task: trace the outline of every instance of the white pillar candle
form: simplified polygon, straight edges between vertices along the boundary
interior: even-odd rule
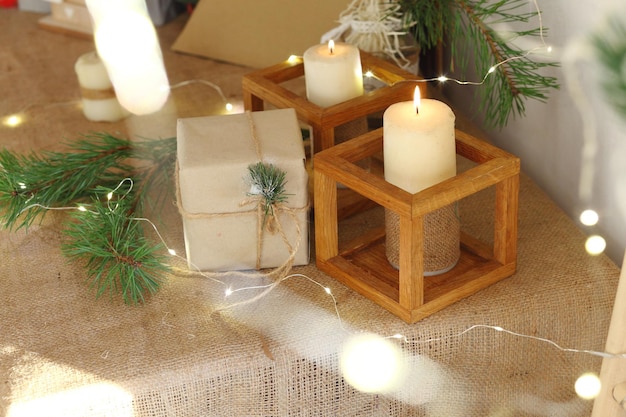
[[[98,52],[106,67],[116,92],[118,99],[123,106],[132,113],[138,115],[150,114],[161,109],[167,100],[170,92],[169,84],[157,35],[149,16],[145,0],[87,0],[86,4],[94,23],[94,38]]]
[[[101,121],[114,122],[120,120],[129,115],[127,111],[123,109],[117,99],[111,82],[104,65],[98,56],[95,51],[84,54],[78,58],[75,64],[75,70],[81,90],[83,112],[86,118],[93,121]]]
[[[322,44],[314,46],[306,50],[303,57],[307,100],[321,107],[329,107],[359,96],[363,94],[363,77],[359,49],[352,45],[330,41],[329,44]]]
[[[385,180],[410,193],[415,193],[456,175],[455,124],[455,116],[449,106],[442,102],[430,99],[419,99],[419,89],[416,87],[416,97],[414,101],[396,103],[392,105],[383,113],[383,145]],[[419,111],[415,111],[417,104]]]

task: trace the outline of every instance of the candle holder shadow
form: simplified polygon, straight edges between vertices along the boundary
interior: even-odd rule
[[[391,104],[412,98],[415,84],[401,82],[409,80],[420,80],[418,76],[363,51],[360,51],[362,69],[364,74],[371,72],[376,79],[383,83],[382,87],[363,95],[329,107],[320,107],[308,101],[306,97],[287,88],[284,83],[304,76],[304,64],[301,58],[291,59],[263,69],[244,75],[242,82],[244,109],[252,111],[262,111],[266,102],[278,108],[294,108],[300,120],[310,125],[312,129],[314,153],[335,146],[335,128],[346,123],[384,110]],[[422,82],[419,86],[422,97],[427,97],[426,85]]]
[[[387,182],[379,175],[362,169],[354,163],[363,158],[382,152],[382,128],[322,151],[317,154],[314,170],[316,264],[319,269],[381,306],[408,323],[414,323],[513,274],[516,270],[518,201],[520,164],[519,158],[456,129],[456,154],[474,162],[474,166],[454,177],[414,194],[409,193]],[[495,188],[493,244],[487,244],[461,231],[461,254],[458,264],[451,270],[441,275],[424,277],[423,268],[424,215],[458,201],[491,187]],[[387,262],[385,254],[385,226],[370,230],[339,247],[337,186],[339,182],[377,204],[397,213],[400,218],[400,240],[399,271]]]

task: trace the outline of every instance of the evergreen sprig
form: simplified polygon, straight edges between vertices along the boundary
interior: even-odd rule
[[[601,65],[601,87],[609,103],[619,115],[626,118],[626,22],[621,17],[614,15],[609,18],[607,24],[597,33],[592,36],[592,40],[596,54]]]
[[[286,177],[286,173],[282,170],[274,165],[261,162],[249,165],[248,170],[250,178],[251,188],[249,195],[262,197],[262,202],[264,210],[264,223],[268,216],[273,214],[273,208],[275,204],[282,203],[288,200],[288,195],[285,191]]]
[[[539,70],[558,65],[553,62],[539,62],[532,60],[530,55],[510,42],[511,39],[527,36],[538,36],[546,32],[546,28],[535,28],[522,30],[516,30],[505,39],[491,26],[495,24],[512,23],[510,24],[528,23],[537,13],[520,11],[529,5],[525,0],[500,0],[495,2],[487,0],[399,0],[406,17],[416,22],[414,32],[416,40],[423,50],[431,49],[440,42],[449,44],[453,64],[458,67],[462,73],[466,73],[472,60],[477,74],[489,74],[482,85],[477,91],[480,103],[479,110],[484,113],[486,124],[491,127],[504,127],[512,116],[525,115],[525,100],[532,99],[546,101],[549,90],[559,88],[556,77],[541,75]]]
[[[105,133],[94,133],[68,144],[67,152],[47,152],[19,155],[5,149],[0,152],[0,219],[4,227],[11,229],[27,228],[37,219],[41,220],[49,209],[89,207],[86,211],[73,211],[66,224],[66,241],[63,245],[63,252],[73,260],[83,260],[87,267],[88,278],[96,289],[97,297],[107,291],[121,294],[126,303],[144,302],[146,293],[153,293],[160,286],[162,273],[167,269],[161,256],[162,246],[150,244],[143,234],[143,225],[139,220],[144,211],[163,201],[168,191],[176,153],[176,138],[152,140],[131,141]]]
[[[65,255],[72,259],[85,263],[91,286],[96,289],[96,296],[99,297],[106,292],[111,296],[120,292],[124,301],[130,305],[145,301],[145,293],[155,293],[161,285],[163,273],[168,270],[163,254],[165,247],[161,244],[152,244],[144,235],[142,225],[137,218],[132,217],[135,196],[132,190],[120,198],[106,199],[106,203],[99,199],[93,199],[85,211],[76,211],[71,214],[72,220],[65,231],[67,241],[62,248]]]
[[[123,162],[132,155],[131,142],[104,134],[89,135],[70,145],[70,152],[47,152],[19,155],[4,149],[0,151],[0,204],[3,208],[0,220],[12,230],[30,226],[36,219],[44,216],[48,208],[62,207],[85,198],[99,185],[112,188],[119,182],[119,172],[128,172],[131,168]]]

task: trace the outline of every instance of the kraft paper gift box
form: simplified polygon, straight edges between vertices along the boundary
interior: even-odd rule
[[[187,257],[190,269],[209,271],[242,270],[279,267],[285,264],[293,251],[295,255],[293,265],[303,265],[309,262],[308,194],[307,190],[308,176],[305,167],[304,144],[295,111],[291,108],[238,114],[188,118],[179,119],[177,125],[177,189],[179,209],[182,217]],[[286,173],[285,191],[287,195],[286,208],[276,210],[278,222],[284,233],[268,230],[264,226],[259,236],[259,224],[263,225],[263,218],[258,211],[258,200],[252,199],[248,167],[260,161],[272,164]],[[293,249],[282,238],[285,237]]]

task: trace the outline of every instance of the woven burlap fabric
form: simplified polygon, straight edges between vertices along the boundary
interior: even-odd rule
[[[584,252],[584,234],[524,175],[521,182],[518,273],[411,326],[317,270],[313,264],[293,269],[332,289],[337,306],[321,287],[304,278],[292,277],[258,302],[216,312],[221,307],[254,296],[255,290],[238,292],[225,299],[224,289],[263,284],[263,279],[232,277],[220,284],[206,278],[180,273],[165,276],[166,286],[142,306],[126,306],[116,297],[97,300],[85,280],[84,269],[62,257],[60,226],[68,214],[52,212],[39,224],[26,231],[0,231],[0,413],[12,416],[458,416],[589,416],[591,403],[576,399],[572,384],[582,372],[599,371],[600,359],[586,354],[563,352],[548,344],[480,327],[459,335],[476,323],[497,326],[528,335],[548,338],[567,348],[603,350],[619,271],[605,256],[591,257]],[[80,93],[72,70],[76,57],[94,47],[90,42],[37,30],[36,15],[8,10],[0,11],[0,91],[4,92],[0,107],[2,115],[30,105],[77,99]],[[357,392],[343,380],[338,369],[340,345],[355,331],[404,335],[408,341],[394,340],[404,353],[410,371],[400,391],[382,395]],[[2,145],[14,150],[57,149],[61,140],[92,130],[126,131],[128,124],[87,123],[76,106],[30,107],[27,123],[15,130],[0,126]],[[202,77],[220,85],[228,96],[239,94],[240,78],[246,69],[172,53],[167,49],[185,21],[180,19],[159,29],[163,42],[165,60],[172,83]],[[460,210],[463,230],[487,242],[492,239],[493,189],[462,200]],[[220,99],[201,86],[174,91],[175,110],[201,108],[200,112],[216,111]],[[340,228],[342,242],[384,222],[382,210],[376,209],[347,220]],[[172,204],[162,214],[161,230],[171,247],[184,254],[181,223]],[[155,125],[136,119],[132,129],[151,129]]]
[[[428,214],[424,216],[423,239],[424,237],[423,253],[424,273],[428,275],[436,275],[448,271],[458,262],[460,255],[460,223],[455,210],[455,205],[449,205]],[[386,256],[391,265],[398,269],[400,262],[400,216],[391,210],[385,210],[385,240]]]

